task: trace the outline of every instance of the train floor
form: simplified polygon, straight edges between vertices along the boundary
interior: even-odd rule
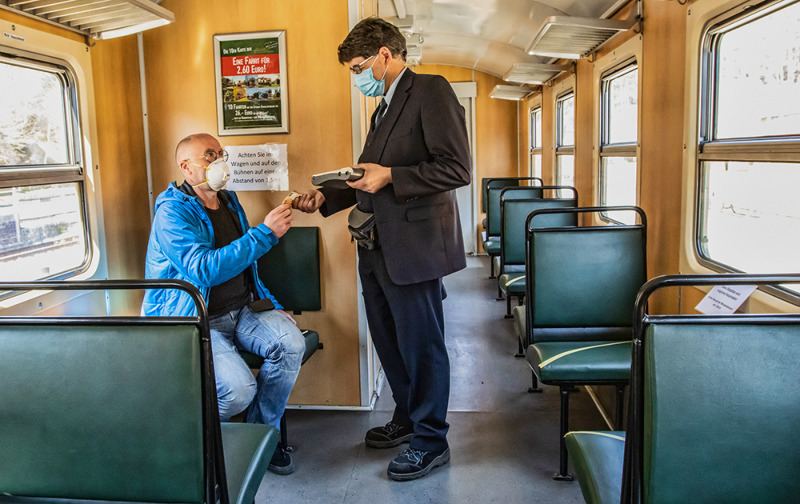
[[[384,424],[390,419],[394,406],[389,388],[386,384],[372,412],[309,410],[287,410],[289,444],[294,447],[295,473],[284,477],[267,472],[256,498],[256,504],[279,503],[514,503],[518,502],[583,503],[578,482],[554,481],[551,477],[558,467],[559,397],[558,388],[545,386],[542,394],[529,394],[530,370],[524,359],[513,357],[517,347],[511,320],[504,319],[505,302],[496,301],[496,281],[488,279],[489,268],[488,257],[468,257],[468,268],[445,278],[448,295],[445,304],[446,335],[451,365],[451,392],[448,417],[451,462],[420,479],[408,482],[396,482],[388,479],[386,469],[390,460],[406,446],[380,450],[367,448],[363,442],[364,433],[371,427]],[[573,430],[588,429],[607,430],[588,393],[572,394],[570,426]]]

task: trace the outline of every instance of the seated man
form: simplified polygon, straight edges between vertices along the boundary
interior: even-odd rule
[[[247,409],[246,422],[270,424],[278,428],[290,393],[298,375],[305,346],[304,339],[294,320],[270,293],[258,277],[256,261],[278,242],[292,224],[291,209],[286,203],[274,209],[256,227],[250,227],[236,194],[222,189],[229,177],[227,154],[213,135],[193,134],[181,140],[176,149],[176,161],[185,179],[179,187],[173,181],[158,198],[147,251],[145,277],[150,278],[186,280],[199,288],[207,303],[220,416],[223,421]],[[174,290],[148,290],[145,295],[141,313],[152,316],[190,316],[196,314],[194,305],[185,292]],[[276,474],[289,474],[295,469],[289,454],[278,447],[268,468]],[[263,357],[264,361],[255,380],[247,365],[238,353],[237,347]]]

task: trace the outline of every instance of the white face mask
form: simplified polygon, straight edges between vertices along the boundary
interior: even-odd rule
[[[226,163],[222,158],[218,158],[213,162],[208,165],[205,169],[207,173],[205,181],[192,187],[197,187],[206,183],[208,183],[210,190],[219,191],[225,187],[230,177],[230,170]]]

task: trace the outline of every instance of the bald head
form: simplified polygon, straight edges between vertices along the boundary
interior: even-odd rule
[[[189,159],[196,156],[202,156],[206,148],[209,143],[215,143],[219,145],[215,137],[206,133],[196,133],[188,136],[179,141],[176,147],[175,154],[175,158],[176,164],[180,165],[182,161]],[[218,148],[214,150],[219,150]]]

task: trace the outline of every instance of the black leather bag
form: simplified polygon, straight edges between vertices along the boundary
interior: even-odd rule
[[[374,214],[362,211],[356,205],[349,214],[348,219],[348,228],[353,240],[360,246],[368,250],[372,250],[378,248],[378,243],[377,230],[375,224]]]

